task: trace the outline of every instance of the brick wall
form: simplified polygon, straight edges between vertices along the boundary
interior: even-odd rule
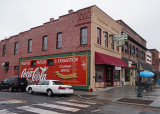
[[[70,12],[69,14],[62,16],[57,20],[55,20],[51,19],[50,22],[44,23],[43,25],[33,28],[32,28],[28,31],[23,32],[17,35],[1,41],[0,44],[0,72],[0,80],[2,80],[6,78],[7,77],[17,76],[16,74],[15,76],[14,66],[19,66],[19,58],[28,57],[56,54],[64,53],[81,51],[90,50],[91,38],[91,7],[74,12]],[[83,26],[88,28],[87,34],[88,36],[87,41],[87,45],[80,45],[80,30]],[[57,35],[58,32],[62,32],[62,48],[60,49],[56,49]],[[47,51],[42,51],[42,42],[43,36],[47,36],[48,37],[47,42]],[[9,69],[7,73],[1,66],[3,62],[9,62]],[[28,40],[32,38],[32,51],[31,53],[27,53],[28,49]],[[14,46],[15,42],[18,42],[18,54],[14,56]],[[4,57],[2,56],[3,50],[3,45],[6,44],[6,54]]]

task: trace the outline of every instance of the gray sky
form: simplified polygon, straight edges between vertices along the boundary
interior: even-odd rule
[[[49,21],[49,19],[53,17],[53,18],[58,19],[59,16],[67,14],[69,9],[73,9],[75,11],[79,10],[92,5],[96,5],[114,19],[117,20],[121,19],[127,24],[142,37],[147,41],[147,47],[148,49],[152,48],[156,48],[159,52],[160,50],[160,41],[159,37],[160,29],[160,0],[0,0],[0,40],[4,39],[5,37],[9,38],[8,37],[19,34],[19,33],[30,29],[31,28],[41,25],[44,23]]]

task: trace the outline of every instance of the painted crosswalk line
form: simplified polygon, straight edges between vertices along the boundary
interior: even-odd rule
[[[17,107],[17,109],[25,110],[26,111],[35,113],[40,114],[64,114],[62,113],[61,113],[53,111],[43,109],[39,108],[37,108],[29,106],[23,106],[21,107]]]
[[[2,109],[4,110],[0,110],[0,114],[18,114],[16,113],[11,112],[6,109]]]
[[[69,102],[57,101],[56,103],[63,105],[63,104],[66,105],[75,106],[85,108],[89,107],[91,105],[80,104]]]
[[[17,100],[18,101],[13,101],[9,100],[11,101],[0,101],[0,104],[9,104],[20,103],[24,103],[24,102]]]
[[[45,103],[41,103],[43,104],[34,104],[37,105],[46,107],[59,109],[72,112],[76,112],[80,110],[81,109],[75,108],[64,106],[58,105]]]

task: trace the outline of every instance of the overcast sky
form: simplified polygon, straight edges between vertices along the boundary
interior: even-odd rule
[[[96,5],[114,19],[117,20],[121,19],[128,25],[143,38],[147,41],[147,47],[148,49],[155,48],[159,51],[160,51],[160,34],[159,36],[160,30],[160,0],[0,0],[0,40],[4,39],[5,37],[9,38],[8,37],[19,34],[19,33],[30,29],[31,28],[41,25],[46,22],[48,22],[50,18],[58,19],[60,15],[64,15],[68,13],[68,10],[72,9],[75,11],[79,10],[92,5]]]

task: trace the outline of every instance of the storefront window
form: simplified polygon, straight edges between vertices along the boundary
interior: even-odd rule
[[[96,65],[96,72],[95,70],[96,74],[95,79],[97,81],[104,81],[104,67],[101,65]]]
[[[130,82],[130,69],[125,69],[125,82]]]
[[[114,73],[114,81],[120,81],[120,71],[119,70],[115,70]]]

